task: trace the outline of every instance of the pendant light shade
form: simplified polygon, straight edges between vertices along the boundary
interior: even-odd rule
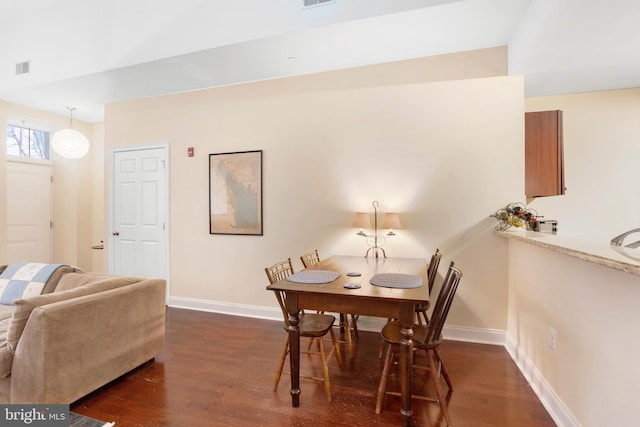
[[[81,158],[87,154],[89,149],[89,141],[83,134],[70,128],[66,129],[63,129],[55,133],[52,138],[52,142],[51,142],[53,150],[61,156],[68,159],[77,159]]]
[[[66,129],[63,129],[55,133],[52,138],[51,144],[54,151],[61,156],[68,159],[78,159],[83,157],[89,152],[89,141],[83,134],[71,128],[72,122],[72,113],[75,108],[71,107],[67,107],[70,111],[70,127]]]

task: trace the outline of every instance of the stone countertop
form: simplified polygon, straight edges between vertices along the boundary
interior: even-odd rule
[[[616,269],[628,273],[640,276],[640,249],[634,249],[611,246],[608,241],[607,243],[589,241],[542,232],[527,231],[520,228],[512,228],[505,231],[494,231],[495,235],[519,241],[574,257],[597,264]]]

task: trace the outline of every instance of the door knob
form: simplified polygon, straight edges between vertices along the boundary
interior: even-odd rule
[[[119,232],[118,231],[114,231],[113,233],[112,231],[112,235],[117,236],[119,236]]]

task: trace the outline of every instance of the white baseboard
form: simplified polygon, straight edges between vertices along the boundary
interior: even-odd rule
[[[272,308],[229,303],[224,303],[206,300],[176,297],[169,297],[168,306],[178,308],[232,315],[270,320],[275,320],[282,321],[282,314],[279,308]]]
[[[580,427],[581,425],[575,418],[570,411],[564,404],[544,378],[533,363],[517,344],[515,340],[511,335],[507,335],[505,348],[520,370],[556,424],[560,427]]]
[[[169,307],[180,308],[234,315],[278,321],[282,321],[282,315],[279,308],[270,308],[266,307],[227,303],[223,303],[205,300],[175,297],[169,297]],[[457,327],[453,326],[445,326],[443,332],[445,339],[468,342],[498,345],[505,346],[505,331]],[[382,329],[385,323],[385,319],[376,317],[360,316],[358,320],[358,328],[363,331],[378,332]]]
[[[506,331],[500,330],[485,329],[453,326],[449,326],[445,325],[443,329],[443,335],[445,339],[450,340],[476,343],[496,345],[505,346]]]
[[[539,372],[536,367],[511,337],[507,335],[506,331],[452,326],[445,326],[443,332],[444,338],[451,340],[504,346],[550,415],[559,427],[580,427],[580,423],[573,416]],[[188,298],[170,297],[168,305],[172,307],[271,320],[282,321],[282,315],[279,308],[273,308],[226,303]],[[385,319],[365,316],[361,316],[358,321],[358,328],[364,331],[376,332],[381,330],[385,323]]]

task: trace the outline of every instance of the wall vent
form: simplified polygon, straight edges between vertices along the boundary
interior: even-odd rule
[[[20,62],[16,64],[16,70],[15,74],[17,75],[26,74],[30,72],[30,61],[23,61],[25,62]]]
[[[322,5],[326,5],[331,4],[336,2],[336,0],[303,0],[303,7],[304,9]]]

